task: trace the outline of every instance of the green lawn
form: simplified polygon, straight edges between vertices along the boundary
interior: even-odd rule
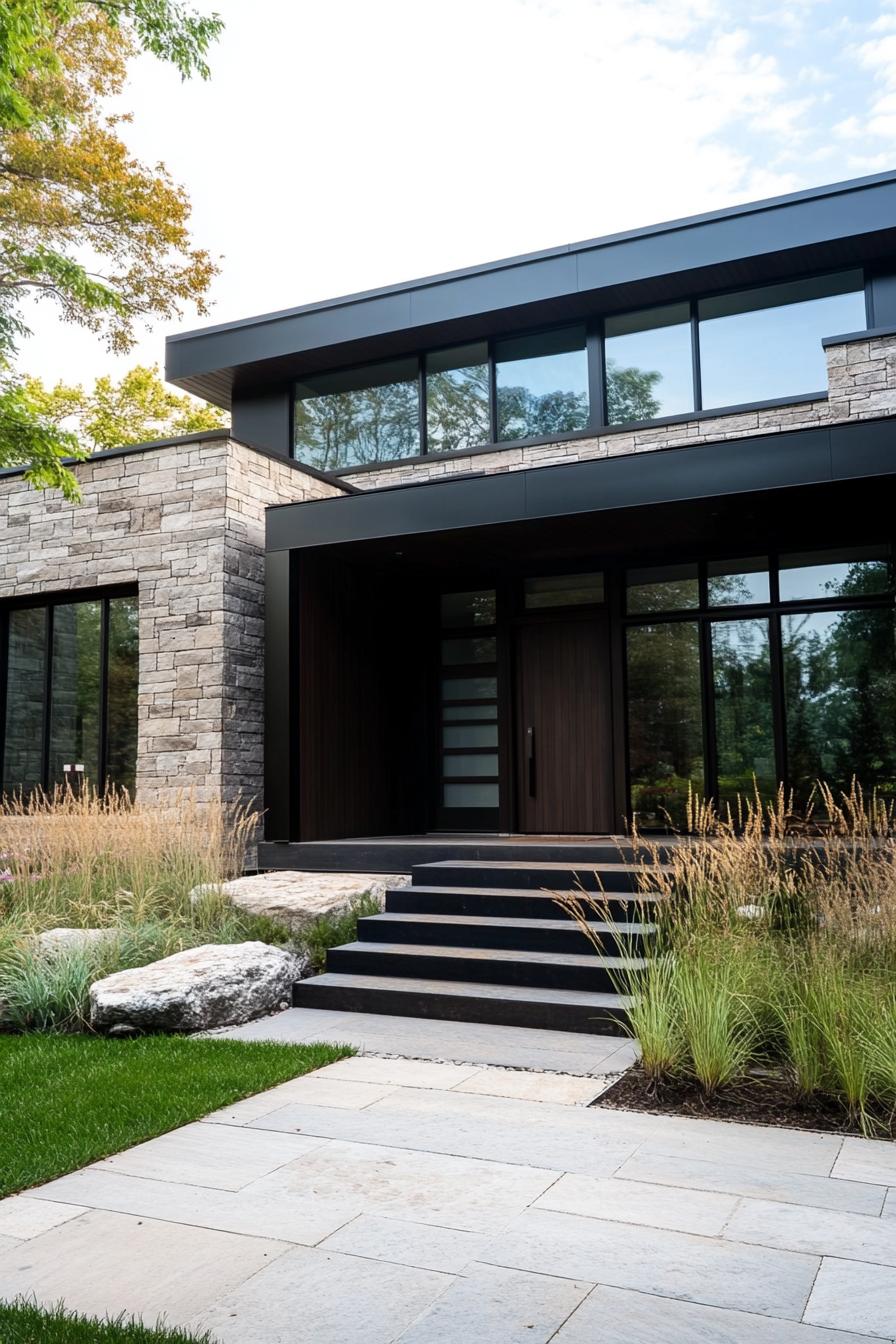
[[[61,1307],[45,1311],[29,1303],[17,1302],[12,1304],[0,1304],[0,1340],[5,1344],[210,1344],[210,1335],[195,1335],[159,1327],[148,1326],[121,1318],[110,1322],[67,1312]]]
[[[84,1035],[40,1035],[0,1036],[0,1071],[3,1123],[0,1127],[0,1197],[46,1181],[196,1119],[213,1110],[354,1053],[351,1047],[321,1044],[297,1045],[159,1036],[120,1040]]]

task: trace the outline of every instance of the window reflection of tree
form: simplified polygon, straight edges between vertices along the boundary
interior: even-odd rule
[[[458,451],[488,443],[490,436],[489,395],[489,381],[487,364],[429,374],[427,378],[427,420],[428,446],[431,451]]]
[[[661,403],[654,391],[662,380],[662,373],[657,370],[646,370],[635,367],[620,367],[613,359],[608,359],[606,367],[606,419],[609,424],[622,424],[657,418],[661,413]]]
[[[548,437],[585,428],[588,422],[589,406],[587,393],[557,389],[546,393],[536,394],[524,386],[501,386],[498,397],[498,436],[500,440],[509,440],[539,437]]]
[[[419,415],[416,383],[406,382],[337,393],[297,400],[295,407],[295,442],[298,457],[321,470],[333,470],[340,467],[411,456],[419,452]]]

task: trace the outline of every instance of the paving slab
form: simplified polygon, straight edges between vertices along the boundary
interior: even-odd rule
[[[390,1217],[363,1214],[349,1222],[319,1244],[322,1249],[340,1252],[443,1272],[460,1273],[474,1261],[489,1242],[487,1234]]]
[[[192,1330],[210,1330],[217,1344],[334,1344],[390,1344],[453,1283],[453,1275],[314,1249],[295,1248],[212,1306],[201,1311],[189,1322]]]
[[[714,1191],[787,1203],[876,1215],[880,1213],[884,1202],[885,1188],[844,1179],[834,1180],[826,1176],[804,1175],[779,1169],[709,1161],[704,1159],[664,1154],[642,1147],[618,1169],[618,1176],[626,1180],[665,1184],[682,1189]]]
[[[800,1323],[760,1316],[753,1313],[712,1307],[599,1285],[554,1336],[555,1344],[869,1344],[869,1336],[823,1329]]]
[[[486,1262],[513,1268],[577,1278],[722,1307],[797,1320],[801,1317],[821,1262],[818,1257],[737,1244],[716,1239],[530,1208],[496,1239],[482,1256]]]
[[[325,1073],[328,1077],[343,1078],[366,1082],[445,1091],[453,1088],[480,1073],[481,1069],[479,1065],[442,1063],[425,1060],[356,1055],[334,1062],[319,1073]]]
[[[53,1200],[68,1200],[94,1208],[257,1237],[275,1236],[278,1240],[312,1246],[351,1220],[365,1208],[364,1201],[352,1190],[302,1200],[279,1188],[258,1190],[251,1185],[236,1191],[137,1177],[93,1166],[58,1179],[36,1192],[38,1204],[44,1192]]]
[[[429,1152],[410,1151],[364,1143],[332,1142],[253,1184],[251,1191],[261,1195],[271,1192],[302,1200],[356,1198],[361,1211],[462,1230],[495,1233],[542,1194],[555,1181],[557,1173],[491,1161],[482,1162]]]
[[[62,1299],[70,1310],[99,1315],[129,1312],[153,1322],[163,1314],[172,1324],[180,1324],[225,1295],[287,1251],[289,1246],[272,1238],[247,1237],[101,1211],[92,1211],[0,1254],[0,1298],[9,1299],[21,1295],[34,1296],[41,1305],[52,1305]]]
[[[86,1210],[71,1203],[57,1203],[45,1198],[34,1198],[29,1195],[16,1195],[0,1201],[0,1236],[25,1240],[42,1234],[61,1224],[79,1216]]]
[[[534,1207],[589,1217],[712,1236],[720,1235],[740,1202],[735,1196],[714,1193],[691,1191],[685,1197],[681,1191],[664,1186],[608,1178],[602,1179],[565,1174],[536,1201]]]
[[[475,1023],[453,1022],[364,1013],[335,1013],[322,1009],[294,1008],[273,1016],[214,1033],[232,1039],[292,1041],[330,1040],[350,1044],[365,1053],[437,1061],[505,1066],[579,1074],[623,1071],[632,1061],[636,1050],[631,1042],[619,1037]],[[607,1067],[616,1056],[613,1068]]]
[[[855,1137],[847,1137],[843,1140],[840,1153],[835,1163],[831,1174],[836,1177],[856,1181],[862,1181],[883,1186],[896,1185],[896,1143],[885,1140],[871,1140]]]
[[[536,1073],[520,1070],[484,1068],[467,1080],[459,1083],[454,1090],[463,1093],[508,1097],[515,1099],[569,1105],[589,1105],[612,1081],[612,1075],[608,1079],[553,1073]]]
[[[768,1201],[750,1200],[743,1202],[733,1215],[725,1232],[725,1237],[741,1242],[793,1249],[811,1254],[843,1258],[896,1267],[896,1222],[876,1216],[820,1209],[810,1209]]]
[[[230,1127],[223,1125],[212,1126],[196,1122],[93,1164],[96,1168],[150,1179],[213,1187],[232,1191],[312,1150],[317,1144],[314,1139],[296,1133],[263,1135],[254,1129]]]
[[[876,1338],[891,1340],[896,1336],[896,1269],[831,1258],[823,1261],[813,1289],[805,1315],[806,1322],[833,1329],[848,1329]]]
[[[589,1292],[593,1285],[574,1280],[509,1270],[489,1265],[477,1265],[465,1276],[456,1280],[417,1321],[398,1337],[400,1344],[458,1344],[461,1339],[486,1341],[490,1344],[546,1344]]]

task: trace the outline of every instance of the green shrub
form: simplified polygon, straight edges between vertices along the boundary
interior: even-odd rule
[[[353,900],[346,909],[338,913],[320,916],[303,928],[299,940],[309,959],[310,969],[317,974],[325,969],[327,949],[356,940],[358,918],[379,914],[382,907],[377,899],[367,892]]]

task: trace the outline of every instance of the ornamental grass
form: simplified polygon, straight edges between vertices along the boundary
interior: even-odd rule
[[[247,915],[235,908],[215,885],[241,874],[246,853],[256,834],[260,815],[245,805],[203,801],[186,791],[167,805],[140,805],[123,792],[57,790],[51,794],[36,792],[27,799],[11,798],[0,805],[0,1025],[13,1030],[80,1030],[86,1026],[88,985],[115,970],[142,965],[192,946],[257,939],[283,944],[290,935],[270,920]],[[110,936],[94,945],[70,947],[47,955],[33,936],[55,927],[106,929]]]
[[[896,820],[893,803],[874,795],[866,798],[857,784],[840,796],[819,783],[809,807],[798,815],[782,789],[770,803],[757,796],[722,810],[691,797],[686,835],[643,838],[635,828],[630,839],[640,862],[637,887],[660,898],[643,907],[641,918],[656,922],[657,936],[647,950],[645,972],[617,976],[617,989],[631,997],[630,1028],[640,1045],[643,1069],[653,1088],[688,1079],[708,1099],[770,1077],[806,1106],[838,1104],[846,1121],[868,1133],[892,1133],[896,1116]],[[589,921],[609,918],[601,893],[578,892],[556,898],[600,950]]]

